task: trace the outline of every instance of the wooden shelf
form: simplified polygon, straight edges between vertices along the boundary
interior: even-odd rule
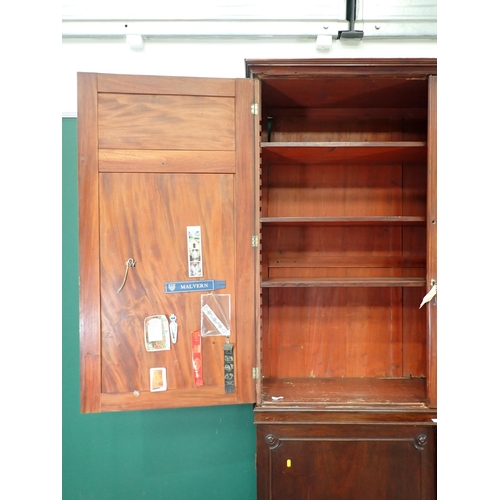
[[[398,149],[419,148],[426,147],[426,141],[378,141],[376,142],[358,141],[313,142],[306,141],[298,142],[291,141],[289,142],[261,142],[261,147],[272,149],[283,149],[318,148],[341,149],[368,149],[372,148],[377,149]]]
[[[324,379],[310,378],[306,379],[298,378],[264,378],[262,389],[262,406],[316,406],[333,407],[337,406],[352,407],[383,406],[392,406],[425,407],[426,382],[424,378],[342,378]]]
[[[426,221],[426,217],[416,216],[365,216],[361,217],[263,217],[259,220],[263,225],[270,226],[385,226],[389,225],[394,226],[424,226]]]
[[[426,279],[423,277],[344,277],[322,278],[288,278],[267,278],[261,282],[261,287],[265,288],[280,287],[424,287],[426,284]]]
[[[261,142],[262,159],[263,163],[275,165],[293,163],[316,164],[334,163],[341,164],[359,164],[368,163],[372,165],[402,163],[425,163],[427,154],[427,143],[423,141],[402,141],[400,142]]]

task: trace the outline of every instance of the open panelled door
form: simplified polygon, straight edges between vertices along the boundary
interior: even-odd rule
[[[431,294],[433,289],[437,295],[437,75],[429,75],[428,112],[428,172],[427,225],[427,286]],[[437,298],[435,294],[427,305],[428,311],[428,369],[427,390],[430,408],[437,408]]]
[[[255,361],[255,300],[256,248],[251,245],[255,232],[254,117],[251,111],[257,80],[132,76],[80,73],[78,77],[79,175],[81,412],[94,412],[243,403],[255,402],[255,381],[251,376]]]

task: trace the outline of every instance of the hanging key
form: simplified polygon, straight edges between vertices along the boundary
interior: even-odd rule
[[[137,261],[134,261],[133,258],[129,258],[126,263],[126,268],[125,273],[122,284],[121,285],[117,291],[117,293],[120,293],[124,286],[127,279],[128,273],[130,267],[135,268]]]

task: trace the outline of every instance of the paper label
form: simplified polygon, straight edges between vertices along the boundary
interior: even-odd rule
[[[166,391],[167,389],[166,368],[162,367],[156,368],[150,368],[150,392]]]
[[[148,332],[148,338],[149,342],[161,341],[163,340],[162,321],[160,318],[156,317],[150,319],[147,326]]]
[[[152,316],[146,317],[144,321],[144,338],[146,350],[149,352],[165,350],[170,350],[171,346],[170,341],[170,333],[167,319],[165,315],[156,315]]]
[[[189,270],[188,275],[190,277],[203,277],[202,255],[201,234],[201,226],[187,226],[187,237],[188,259]]]

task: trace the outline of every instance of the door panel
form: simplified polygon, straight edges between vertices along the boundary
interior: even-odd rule
[[[427,220],[427,253],[428,257],[427,266],[428,273],[427,280],[428,289],[432,288],[433,280],[437,280],[437,76],[431,75],[429,79],[429,114],[428,137],[428,196],[427,205],[428,209]],[[437,296],[426,305],[428,316],[428,364],[429,368],[428,388],[429,406],[437,409]]]
[[[273,463],[273,498],[306,498],[317,499],[338,497],[344,500],[376,500],[383,499],[388,500],[395,499],[416,500],[421,499],[420,476],[420,452],[416,450],[411,440],[366,440],[308,441],[286,442],[274,452]],[[287,467],[287,460],[291,465]]]
[[[259,489],[259,498],[268,499],[321,500],[325,499],[362,500],[430,500],[436,498],[436,480],[433,467],[435,459],[435,428],[431,426],[413,425],[355,425],[330,424],[326,425],[259,425],[257,438],[258,452]]]
[[[102,309],[102,340],[103,392],[149,391],[149,368],[166,366],[169,385],[168,390],[195,388],[191,358],[191,332],[198,326],[200,319],[200,293],[165,294],[164,282],[185,281],[188,264],[186,246],[186,226],[200,226],[202,235],[204,274],[207,278],[226,280],[224,292],[234,297],[235,262],[231,254],[234,247],[233,175],[145,174],[101,174],[100,207],[101,233],[100,237]],[[144,349],[143,320],[160,312],[164,314],[176,313],[179,328],[179,342],[168,351],[148,352]],[[203,374],[205,386],[223,388],[222,357],[222,338],[213,338],[203,344]],[[137,261],[136,267],[130,270],[123,291],[116,293],[124,277],[125,263],[129,257]]]
[[[234,128],[234,97],[176,96],[109,94],[101,94],[98,101],[99,111],[99,148],[196,150],[234,150],[235,133]]]
[[[251,376],[255,362],[255,291],[254,287],[255,251],[251,244],[255,230],[254,187],[253,117],[250,111],[254,86],[252,81],[111,75],[79,74],[79,164],[80,234],[82,412],[89,412],[240,403],[255,401],[255,383]],[[203,386],[195,385],[192,355],[191,333],[200,328],[202,291],[167,293],[165,282],[197,282],[201,280],[218,280],[225,283],[211,294],[229,294],[231,303],[230,341],[234,346],[236,390],[227,394],[224,385],[224,336],[202,338]],[[178,340],[169,350],[151,351],[146,346],[144,324],[148,316],[173,314],[177,316]],[[187,226],[201,226],[203,274],[194,279],[189,273]],[[150,368],[166,368],[167,390],[151,392]],[[127,267],[128,258],[136,262],[135,267]],[[118,292],[126,273],[125,285]]]

